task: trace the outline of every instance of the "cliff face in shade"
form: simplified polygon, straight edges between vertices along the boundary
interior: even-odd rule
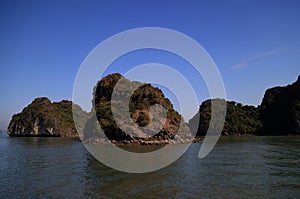
[[[95,121],[98,121],[105,134],[110,140],[132,142],[147,142],[163,140],[168,141],[173,140],[175,136],[179,134],[179,132],[186,135],[183,137],[176,137],[176,139],[185,139],[190,138],[190,132],[188,127],[179,113],[175,111],[171,103],[164,95],[160,89],[148,84],[143,84],[139,82],[131,81],[119,74],[115,73],[107,76],[98,82],[94,90],[94,106],[93,108],[96,112],[96,118],[90,118],[87,122],[86,128],[84,130],[86,139],[92,138],[97,136]],[[149,110],[150,107],[158,104],[166,109],[165,115],[158,109]],[[112,97],[113,91],[116,97],[114,103],[118,107],[112,107]],[[129,103],[124,103],[123,99],[127,98],[130,98]],[[137,88],[132,94],[128,90],[133,88]],[[118,89],[114,90],[119,80]],[[129,106],[127,114],[125,106]],[[116,122],[115,118],[119,118],[119,123]],[[160,118],[166,118],[165,122]]]
[[[277,87],[271,88],[266,91],[262,102],[260,107],[261,111],[261,119],[263,124],[263,128],[261,134],[264,135],[275,135],[300,134],[300,77],[299,75],[297,81],[292,84],[282,87]]]
[[[8,127],[8,136],[43,136],[66,137],[77,137],[78,135],[75,128],[72,115],[72,102],[70,101],[64,100],[60,102],[56,102],[52,103],[48,98],[42,97],[44,98],[36,98],[31,104],[24,108],[22,112],[14,115],[11,120]],[[78,105],[77,108],[81,110]]]

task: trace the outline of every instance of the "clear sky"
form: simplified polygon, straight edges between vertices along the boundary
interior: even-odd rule
[[[0,128],[5,128],[13,114],[19,112],[35,98],[42,96],[48,97],[53,101],[72,98],[73,83],[80,65],[91,50],[102,41],[115,34],[129,29],[149,26],[170,28],[181,32],[191,37],[197,41],[206,49],[217,65],[222,75],[226,90],[228,100],[234,100],[244,104],[257,105],[261,102],[265,89],[278,85],[286,85],[295,81],[300,73],[300,1],[280,0],[265,1],[261,0],[241,1],[153,1],[66,1],[16,1],[2,0],[0,4],[0,89],[1,93],[0,104]],[[110,71],[126,72],[131,67],[142,63],[157,62],[172,65],[184,71],[187,66],[181,61],[162,52],[152,51],[128,55],[122,63],[122,58],[112,65]],[[206,90],[202,96],[203,100],[207,98]],[[199,82],[199,88],[204,89],[203,83]]]

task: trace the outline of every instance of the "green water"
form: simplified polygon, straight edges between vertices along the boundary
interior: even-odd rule
[[[199,159],[197,155],[201,144],[193,144],[187,152],[178,160],[169,166],[158,171],[144,174],[132,174],[120,172],[109,168],[100,163],[88,153],[81,143],[71,139],[55,138],[10,138],[1,134],[0,141],[0,198],[300,198],[300,137],[295,136],[279,137],[222,137],[209,155],[203,159]]]

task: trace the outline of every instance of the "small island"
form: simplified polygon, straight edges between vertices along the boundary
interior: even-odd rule
[[[23,109],[21,113],[13,115],[8,127],[8,135],[12,137],[74,137],[78,137],[73,120],[72,111],[72,102],[67,100],[63,100],[60,102],[51,102],[47,97],[40,97],[42,98],[37,98],[29,105]],[[81,110],[79,106],[76,107]]]

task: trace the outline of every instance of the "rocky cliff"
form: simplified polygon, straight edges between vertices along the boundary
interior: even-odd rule
[[[52,103],[48,98],[43,97],[41,98],[36,98],[31,104],[24,108],[22,112],[14,115],[11,120],[8,127],[8,132],[9,136],[44,136],[67,137],[77,137],[78,135],[75,128],[72,115],[72,102],[70,101],[64,100],[60,102],[56,102]],[[80,109],[77,105],[76,108]]]
[[[191,139],[191,135],[188,127],[179,113],[175,111],[170,101],[166,98],[161,90],[149,84],[143,84],[139,82],[131,81],[119,74],[115,73],[107,76],[98,82],[94,90],[94,105],[93,110],[96,111],[96,118],[90,118],[84,130],[85,134],[85,139],[95,139],[99,138],[99,133],[97,133],[95,122],[99,122],[101,127],[108,138],[114,142],[147,144],[163,142],[170,142],[174,140],[179,142],[183,142]],[[163,112],[159,107],[155,108],[155,105],[160,105],[167,112]],[[125,101],[122,100],[128,99],[129,103]],[[113,100],[111,96],[115,96]],[[114,119],[118,118],[118,122]]]

